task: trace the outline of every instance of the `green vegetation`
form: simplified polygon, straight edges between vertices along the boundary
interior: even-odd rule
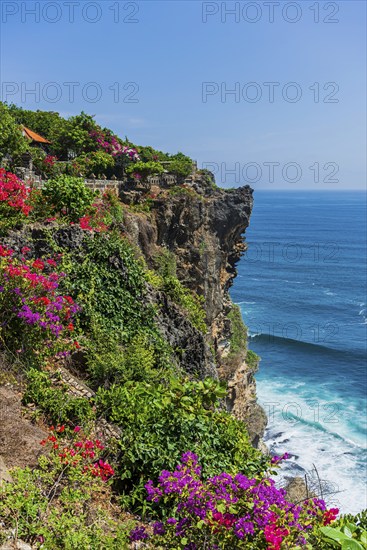
[[[246,358],[246,362],[250,369],[255,370],[257,369],[260,358],[256,353],[249,349],[247,351]]]
[[[338,519],[330,527],[329,525],[321,527],[313,532],[312,537],[312,548],[317,548],[329,550],[337,549],[348,550],[363,550],[367,548],[367,510],[355,515],[350,514],[342,516]]]
[[[12,155],[17,161],[21,154],[25,152],[27,148],[27,144],[18,125],[12,116],[10,111],[6,105],[0,102],[0,162],[7,155]]]
[[[42,190],[41,196],[50,204],[52,214],[62,213],[67,216],[73,221],[76,221],[85,214],[86,210],[91,206],[96,195],[93,191],[86,187],[83,179],[64,175],[62,175],[54,179],[47,180]]]
[[[175,155],[168,158],[169,162],[168,168],[169,172],[173,173],[182,178],[186,177],[191,173],[192,169],[192,160],[188,157],[181,153]]]
[[[173,378],[163,384],[153,384],[129,382],[123,386],[113,386],[108,390],[99,389],[96,400],[98,410],[105,411],[111,420],[121,426],[123,434],[118,446],[121,450],[119,472],[123,501],[140,513],[144,512],[146,507],[144,485],[148,479],[156,479],[162,469],[175,467],[183,449],[191,449],[201,456],[205,478],[225,470],[234,472],[239,470],[252,474],[263,470],[266,466],[267,459],[250,446],[243,424],[226,413],[216,410],[220,399],[224,397],[226,389],[210,378],[204,382],[182,381]]]
[[[139,161],[134,164],[129,165],[126,169],[127,175],[134,176],[134,174],[138,174],[143,181],[146,181],[147,177],[153,175],[158,175],[163,173],[164,169],[160,162],[152,161],[145,162]]]
[[[119,550],[128,548],[128,533],[131,526],[129,521],[124,519],[120,509],[113,505],[109,479],[113,471],[108,462],[102,459],[104,447],[99,440],[88,439],[79,431],[66,435],[65,427],[61,426],[55,430],[52,430],[49,437],[40,443],[48,448],[48,453],[40,457],[37,468],[13,469],[12,473],[13,483],[0,484],[0,516],[2,520],[0,527],[0,544],[6,540],[5,533],[14,532],[14,538],[28,541],[35,548],[43,548],[49,550],[72,550],[79,548],[94,550]],[[119,517],[115,520],[110,512],[114,509],[119,512]]]
[[[52,446],[35,469],[17,469],[12,472],[14,482],[0,487],[0,541],[14,535],[44,550],[84,548],[93,550],[128,548],[128,524],[121,518],[123,509],[140,514],[142,518],[168,517],[173,505],[163,498],[161,503],[147,502],[146,485],[151,478],[155,483],[162,470],[175,469],[182,453],[197,453],[202,469],[201,481],[206,484],[211,476],[221,475],[225,486],[229,475],[247,476],[267,488],[270,460],[251,446],[245,426],[223,409],[226,386],[212,379],[199,380],[196,374],[188,374],[175,361],[180,350],[172,348],[159,329],[157,296],[168,297],[197,329],[208,338],[204,300],[178,279],[174,253],[164,249],[153,259],[154,269],[148,270],[125,234],[122,226],[123,206],[112,192],[98,196],[86,188],[78,173],[105,170],[111,175],[139,174],[142,179],[167,168],[182,178],[191,171],[191,160],[181,153],[171,156],[149,147],[132,148],[131,143],[98,126],[92,117],[84,113],[66,120],[55,113],[33,112],[1,105],[5,147],[1,150],[2,160],[10,150],[11,162],[21,153],[24,143],[17,124],[25,124],[51,141],[51,152],[64,162],[58,165],[43,152],[29,149],[35,161],[49,178],[42,191],[30,190],[13,174],[0,169],[0,226],[2,234],[14,239],[14,250],[0,243],[0,352],[22,367],[23,403],[36,405],[33,420],[58,425],[44,444]],[[365,516],[356,522],[351,517],[326,529],[327,523],[313,534],[313,548],[357,548],[365,544]],[[257,354],[247,349],[247,332],[238,306],[233,306],[228,315],[232,334],[228,361],[246,358],[249,367],[255,370],[258,360]],[[102,420],[116,425],[121,436],[110,440],[106,450],[99,440],[85,436],[78,440],[81,425],[93,434],[101,428]],[[92,390],[90,398],[74,396],[63,380],[59,367],[68,368]],[[223,502],[215,513],[225,523],[236,510]],[[35,246],[19,246],[18,236],[30,239],[33,234],[40,257],[34,257]],[[19,228],[28,223],[33,230],[9,236],[9,228]],[[216,533],[212,515],[205,528]],[[184,536],[173,548],[187,548]],[[273,523],[271,537],[278,537],[278,526]],[[271,502],[273,515],[282,512]],[[264,546],[251,545],[254,550],[263,550]],[[205,252],[205,242],[199,252]]]
[[[246,327],[243,322],[241,311],[239,306],[233,303],[231,311],[227,314],[231,322],[231,332],[232,334],[230,342],[230,355],[236,355],[247,350],[247,331]]]
[[[132,178],[146,182],[148,175],[162,174],[165,169],[183,179],[192,172],[192,159],[180,152],[173,155],[156,150],[149,146],[140,146],[132,143],[126,138],[122,139],[113,133],[110,129],[99,126],[92,116],[83,112],[65,119],[56,112],[30,111],[17,106],[0,103],[0,164],[4,163],[6,155],[10,156],[7,167],[13,168],[19,164],[20,155],[27,151],[32,156],[34,167],[43,178],[55,177],[62,174],[77,177],[105,176],[120,178],[125,174]],[[45,138],[50,142],[45,150],[33,146],[21,135],[21,125],[28,127]]]
[[[205,310],[203,306],[204,302],[204,298],[192,291],[186,288],[178,279],[176,273],[176,264],[174,255],[165,249],[161,254],[156,256],[155,261],[157,268],[157,272],[148,272],[148,281],[154,286],[160,290],[164,291],[175,303],[185,310],[190,321],[197,329],[203,333],[207,331]]]
[[[41,410],[49,419],[52,423],[77,425],[75,424],[89,425],[91,421],[95,418],[95,414],[90,403],[86,398],[68,396],[66,384],[61,388],[54,385],[51,380],[48,373],[33,368],[28,370],[27,375],[27,388],[23,400],[24,404],[36,403]]]

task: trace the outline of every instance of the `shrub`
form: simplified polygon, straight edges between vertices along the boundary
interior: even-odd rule
[[[152,330],[138,333],[130,339],[128,343],[122,344],[120,333],[96,329],[87,344],[86,357],[88,372],[94,387],[109,387],[114,383],[122,384],[131,381],[145,381],[150,383],[159,381],[167,377],[172,370],[170,359],[172,350],[162,338]]]
[[[187,452],[182,455],[181,462],[173,472],[162,470],[157,487],[150,480],[146,486],[148,501],[158,503],[165,509],[172,510],[172,517],[165,517],[163,522],[153,523],[153,534],[150,538],[144,528],[138,527],[131,532],[130,537],[132,541],[148,539],[155,547],[197,550],[204,548],[246,548],[276,550],[283,548],[310,548],[307,542],[308,535],[313,526],[322,525],[335,518],[338,510],[327,511],[324,501],[317,499],[310,499],[301,505],[295,505],[285,499],[286,493],[284,489],[277,489],[272,478],[249,478],[241,472],[236,474],[223,473],[205,480],[202,475],[202,469],[198,462],[198,458],[193,452]]]
[[[74,432],[65,436],[66,432],[64,425],[56,428],[52,428],[49,437],[40,443],[49,448],[48,454],[40,457],[38,467],[32,470],[16,468],[11,471],[13,482],[0,485],[0,536],[19,538],[32,545],[32,548],[63,549],[85,548],[90,550],[111,549],[117,550],[128,546],[125,525],[112,519],[107,513],[111,505],[111,495],[108,481],[114,471],[104,457],[105,451],[104,447],[98,439],[88,438],[76,427]]]
[[[109,390],[100,388],[96,397],[97,410],[105,414],[122,428],[123,433],[120,442],[119,486],[124,496],[124,503],[132,506],[135,511],[144,512],[146,508],[144,485],[150,478],[156,479],[163,467],[174,468],[183,449],[191,448],[202,458],[204,477],[218,474],[224,470],[235,472],[239,470],[254,475],[266,469],[267,459],[250,445],[244,424],[227,413],[216,410],[220,400],[226,393],[226,389],[213,380],[183,382],[173,378],[165,384],[149,384],[145,382],[129,382],[122,386],[113,385]]]
[[[19,125],[14,119],[8,106],[0,102],[0,161],[2,161],[6,155],[10,155],[14,159],[21,156],[28,148],[27,141],[22,134]]]
[[[154,312],[151,306],[144,303],[145,287],[145,280],[142,267],[136,259],[131,245],[116,232],[110,232],[106,234],[100,234],[92,235],[84,240],[84,247],[65,260],[65,269],[69,276],[63,280],[62,288],[68,293],[72,295],[82,307],[80,318],[81,328],[89,333],[96,326],[109,330],[115,330],[120,331],[122,340],[127,341],[143,328],[152,328],[154,324],[153,320]]]
[[[135,163],[128,165],[126,169],[126,174],[130,176],[141,178],[145,182],[149,175],[159,175],[163,173],[164,169],[160,162],[151,161],[145,162],[139,161]]]
[[[70,424],[77,424],[79,423],[86,424],[94,418],[94,412],[91,404],[86,398],[80,397],[73,397],[67,393],[67,387],[54,387],[47,373],[32,368],[27,371],[27,388],[23,398],[24,404],[34,403],[45,413],[51,422]]]
[[[317,528],[312,534],[311,540],[313,547],[326,549],[359,550],[367,549],[367,510],[365,510],[354,516],[350,514],[341,517],[330,525]],[[331,521],[326,522],[331,524]]]
[[[93,174],[97,175],[100,174],[104,174],[114,167],[115,162],[113,157],[106,152],[102,151],[93,151],[95,152],[86,153],[78,157],[73,160],[73,168],[78,174],[82,174],[89,177]]]
[[[115,193],[111,191],[107,191],[102,195],[101,199],[97,199],[86,211],[85,215],[81,217],[78,221],[81,228],[86,230],[99,232],[107,230],[112,223],[121,223],[123,219],[123,211],[121,203]]]
[[[182,178],[187,177],[192,171],[192,159],[182,153],[178,153],[169,158],[170,162],[168,166],[169,172],[174,174]]]
[[[65,175],[62,175],[56,178],[47,180],[42,190],[42,195],[46,201],[50,204],[54,214],[59,213],[68,216],[71,221],[76,221],[85,214],[86,210],[91,206],[96,195],[97,194],[86,186],[83,179]]]
[[[20,354],[27,359],[39,361],[43,358],[57,353],[62,355],[67,354],[69,350],[74,348],[74,328],[73,319],[80,308],[70,296],[61,294],[58,290],[59,283],[65,274],[56,272],[57,264],[53,258],[42,260],[19,260],[14,257],[12,251],[0,246],[0,337],[3,344],[13,352]],[[28,249],[24,248],[22,253],[26,253]]]
[[[32,208],[30,202],[30,189],[26,187],[23,181],[19,179],[16,175],[1,168],[0,169],[0,231],[4,231],[8,228],[13,226],[22,221],[28,216]]]

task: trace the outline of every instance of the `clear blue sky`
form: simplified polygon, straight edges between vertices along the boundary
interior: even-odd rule
[[[181,150],[217,172],[217,183],[234,187],[248,181],[255,189],[364,189],[366,161],[366,35],[366,3],[362,1],[318,2],[301,0],[297,2],[258,2],[144,1],[134,2],[107,0],[100,2],[78,1],[1,1],[1,66],[2,98],[27,108],[56,110],[66,116],[83,111],[96,115],[96,121],[139,144],[148,144],[173,153]],[[33,87],[37,94],[24,94]]]

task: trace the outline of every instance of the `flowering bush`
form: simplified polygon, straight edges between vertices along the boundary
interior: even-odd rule
[[[40,457],[38,467],[22,469],[16,468],[11,471],[13,483],[0,484],[0,540],[17,537],[32,545],[32,548],[57,549],[87,548],[93,550],[103,548],[116,550],[127,547],[124,524],[115,521],[105,513],[111,508],[111,495],[108,481],[115,472],[103,456],[107,452],[99,439],[86,437],[78,425],[71,434],[63,425],[50,429],[50,435],[40,443],[48,448],[48,454]]]
[[[170,468],[174,468],[184,448],[190,448],[202,456],[203,478],[207,479],[224,471],[236,472],[242,467],[245,474],[253,476],[261,474],[268,469],[268,459],[250,445],[245,425],[226,412],[218,410],[219,400],[224,398],[226,389],[213,380],[183,382],[172,377],[163,383],[153,383],[130,381],[123,385],[113,384],[110,389],[99,388],[96,397],[96,404],[98,413],[107,415],[110,420],[123,428],[123,437],[118,441],[121,454],[119,474],[121,480],[120,487],[125,502],[131,506],[133,510],[144,514],[148,508],[153,508],[152,503],[146,503],[144,485],[150,479],[155,479],[166,464]]]
[[[51,445],[51,460],[59,466],[71,468],[77,468],[80,475],[89,478],[99,478],[105,482],[114,475],[114,471],[109,463],[105,461],[100,457],[101,453],[105,448],[99,439],[89,439],[83,433],[80,426],[76,426],[73,431],[73,436],[68,438],[65,442],[61,435],[65,432],[65,425],[57,426],[56,430],[53,426],[50,429],[50,435],[39,443],[43,446]]]
[[[0,335],[3,342],[13,351],[20,353],[40,354],[45,355],[59,353],[66,354],[74,345],[74,328],[73,319],[79,308],[70,296],[57,293],[59,282],[66,274],[55,271],[58,262],[54,259],[19,260],[13,256],[13,251],[0,245]],[[25,254],[30,250],[24,246],[21,253]]]
[[[30,197],[30,189],[26,187],[23,181],[19,179],[16,175],[10,172],[6,172],[3,168],[0,168],[0,218],[4,218],[5,223],[9,217],[17,217],[19,218],[28,216],[31,210],[31,206],[29,201]]]
[[[81,229],[90,231],[103,232],[107,230],[109,225],[115,221],[117,222],[121,222],[123,217],[121,204],[117,196],[112,191],[107,191],[102,195],[101,199],[96,200],[87,211],[84,216],[81,217],[78,222]]]
[[[308,533],[317,525],[326,525],[336,517],[338,509],[326,510],[325,502],[314,497],[297,506],[287,501],[285,490],[276,488],[273,480],[268,478],[249,478],[240,473],[233,475],[224,472],[203,482],[197,456],[190,451],[182,455],[181,462],[173,472],[162,470],[157,487],[150,480],[146,487],[148,500],[173,510],[173,514],[162,522],[153,523],[153,533],[150,537],[144,527],[139,526],[130,533],[131,541],[150,539],[154,547],[181,548],[188,550],[207,548],[251,548],[271,550],[307,548]]]
[[[123,146],[119,140],[109,131],[104,132],[99,128],[93,130],[89,132],[90,137],[94,139],[98,146],[100,148],[114,157],[122,156],[122,155],[126,156],[129,160],[137,161],[141,159],[135,149],[127,146]]]

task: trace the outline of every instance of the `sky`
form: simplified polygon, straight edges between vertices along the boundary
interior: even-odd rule
[[[83,111],[95,115],[97,122],[136,143],[174,153],[181,151],[196,159],[200,168],[207,168],[215,173],[217,184],[233,188],[246,183],[259,190],[366,190],[366,2],[361,0],[325,1],[254,1],[202,2],[198,0],[92,1],[35,1],[1,0],[1,56],[0,61],[1,99],[30,109],[55,110],[67,117]]]

